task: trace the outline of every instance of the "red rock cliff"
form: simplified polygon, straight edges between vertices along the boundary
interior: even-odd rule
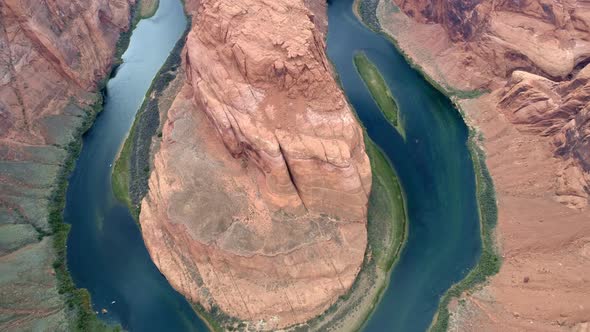
[[[303,322],[320,314],[350,288],[362,263],[367,240],[366,227],[368,197],[371,187],[371,173],[369,161],[364,151],[363,132],[334,79],[324,51],[325,8],[323,3],[307,4],[302,1],[220,0],[205,0],[198,3],[193,14],[194,25],[187,39],[184,54],[185,85],[167,114],[161,146],[155,157],[149,193],[142,205],[140,220],[145,241],[154,260],[173,286],[194,302],[198,302],[208,309],[215,306],[227,314],[252,323],[263,329],[279,328]]]
[[[97,83],[107,75],[112,65],[115,46],[121,32],[128,30],[130,6],[135,0],[44,0],[1,0],[0,5],[0,234],[0,264],[2,279],[0,283],[0,330],[68,330],[68,322],[72,315],[67,313],[64,299],[57,292],[56,280],[52,270],[54,253],[48,220],[50,200],[67,154],[68,147],[81,124],[96,91]]]
[[[97,82],[105,77],[112,65],[114,48],[121,32],[129,28],[129,3],[134,0],[102,1],[66,1],[50,0],[41,2],[37,1],[6,0],[1,3],[0,41],[2,48],[0,67],[3,75],[0,85],[1,134],[3,141],[39,144],[49,143],[53,138],[43,134],[41,118],[59,114],[72,97],[76,101],[83,100],[87,93],[93,92]]]

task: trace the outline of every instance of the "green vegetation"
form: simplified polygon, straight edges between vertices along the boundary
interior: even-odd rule
[[[379,108],[389,123],[394,126],[400,135],[405,138],[405,133],[398,106],[392,94],[385,81],[381,75],[378,69],[368,58],[362,51],[354,55],[354,63],[358,72]]]
[[[440,300],[439,304],[438,313],[430,327],[430,331],[439,332],[447,331],[450,317],[448,306],[452,298],[458,298],[465,292],[469,292],[477,286],[482,284],[486,281],[488,277],[498,273],[501,264],[501,260],[496,251],[493,235],[494,229],[496,225],[498,216],[495,193],[492,178],[485,163],[485,155],[483,151],[477,144],[474,130],[471,128],[468,146],[473,162],[476,179],[476,191],[481,228],[482,248],[482,253],[478,263],[463,280],[451,287]]]
[[[159,0],[140,0],[140,13],[141,19],[146,19],[151,17],[154,16],[159,6]]]
[[[368,27],[377,32],[381,31],[381,27],[377,17],[376,12],[379,2],[379,0],[355,0],[358,5],[354,7],[357,14],[361,19],[360,21],[365,23]]]
[[[139,190],[135,187],[142,187],[140,182],[144,181],[146,187],[150,172],[149,157],[149,147],[152,136],[162,137],[162,133],[153,124],[152,118],[159,119],[158,98],[168,85],[176,76],[175,72],[181,61],[180,54],[184,45],[185,38],[189,31],[190,22],[187,22],[187,28],[154,78],[146,93],[142,104],[137,113],[131,128],[115,161],[112,174],[112,187],[115,198],[127,205],[133,217],[138,221],[140,211],[139,202],[143,196],[143,190]],[[137,140],[147,145],[143,151],[145,155],[139,156]],[[155,98],[150,97],[155,91]],[[138,174],[137,170],[141,170],[141,174]]]
[[[368,136],[365,140],[366,144],[366,150],[370,160],[373,176],[373,187],[371,193],[369,204],[368,219],[368,239],[373,258],[381,269],[387,272],[391,269],[398,256],[404,243],[407,233],[407,217],[405,207],[405,200],[401,185],[390,162],[384,154],[379,148]]]
[[[131,142],[135,132],[135,121],[132,127],[125,142],[120,150],[114,165],[112,175],[112,188],[114,196],[120,201],[128,206],[134,217],[136,214],[132,205],[129,193],[130,173],[129,175],[130,166]]]
[[[67,269],[67,241],[70,225],[63,222],[63,212],[68,184],[67,179],[75,165],[75,161],[81,150],[82,143],[80,138],[92,125],[96,116],[102,109],[102,95],[99,93],[93,106],[87,113],[79,129],[73,136],[72,142],[65,148],[68,154],[56,183],[56,188],[52,195],[49,210],[49,222],[53,238],[53,245],[55,252],[55,258],[53,265],[57,282],[58,292],[64,297],[67,308],[72,318],[71,329],[77,331],[119,331],[120,327],[109,326],[99,320],[92,309],[89,292],[85,289],[77,289]]]
[[[490,90],[483,89],[467,90],[463,90],[457,89],[447,85],[445,85],[444,90],[445,88],[445,93],[446,95],[451,97],[455,97],[459,99],[474,99],[478,98],[483,95],[490,93]]]
[[[153,83],[152,84],[146,93],[145,99],[136,116],[128,135],[123,144],[115,161],[111,178],[113,194],[116,199],[128,206],[131,214],[137,223],[139,219],[140,207],[133,204],[130,194],[131,172],[131,157],[133,150],[133,142],[135,141],[138,121],[144,112],[146,103],[149,99],[149,95],[152,91]],[[147,171],[143,172],[149,177],[149,166],[144,166],[144,170],[147,167]]]
[[[205,324],[206,324],[210,331],[215,332],[230,331],[234,330],[233,326],[239,324],[237,319],[231,317],[222,312],[217,306],[213,305],[210,311],[208,311],[201,305],[197,303],[192,304],[193,309]],[[242,325],[245,323],[241,323]]]

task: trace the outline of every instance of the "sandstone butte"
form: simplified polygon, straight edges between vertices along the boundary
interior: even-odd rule
[[[486,285],[463,297],[465,301],[451,302],[452,323],[449,329],[459,331],[588,331],[590,317],[590,76],[590,2],[570,0],[493,1],[489,0],[381,0],[375,12],[383,30],[394,37],[403,51],[429,76],[446,89],[465,112],[468,122],[483,134],[488,166],[496,188],[499,212],[496,234],[498,249],[504,259],[499,274],[492,277]],[[482,88],[491,92],[476,98],[466,99],[464,91]]]
[[[140,223],[145,242],[153,260],[172,285],[193,303],[198,303],[207,310],[220,309],[225,315],[252,323],[262,329],[281,328],[304,322],[322,313],[351,287],[363,261],[367,242],[366,228],[368,197],[371,187],[371,168],[365,150],[362,130],[335,80],[325,53],[326,5],[323,1],[279,0],[204,0],[186,3],[193,22],[182,57],[186,80],[164,119],[160,149],[155,153],[148,193],[141,205]]]
[[[37,329],[49,331],[67,330],[71,316],[67,313],[64,296],[58,294],[56,278],[52,266],[55,256],[48,217],[52,202],[51,198],[58,185],[58,179],[68,155],[68,146],[79,138],[79,131],[95,99],[98,82],[107,76],[114,60],[115,46],[122,32],[128,30],[130,7],[135,0],[1,0],[0,5],[0,235],[0,330],[28,330]]]

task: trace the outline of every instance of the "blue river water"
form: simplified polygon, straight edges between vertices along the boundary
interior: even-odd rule
[[[392,272],[389,285],[381,302],[365,327],[365,331],[424,331],[429,327],[437,308],[440,297],[455,283],[461,280],[476,263],[481,253],[481,244],[473,165],[467,146],[468,130],[463,120],[448,98],[435,89],[415,70],[407,62],[388,39],[364,26],[352,12],[353,0],[330,0],[328,8],[328,21],[327,52],[335,68],[347,96],[370,136],[383,150],[395,167],[406,195],[409,221],[409,232],[406,246]],[[378,68],[398,103],[406,133],[406,142],[384,118],[359,76],[353,63],[353,55],[362,50]]]

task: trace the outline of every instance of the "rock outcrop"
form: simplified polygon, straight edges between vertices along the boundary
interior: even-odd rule
[[[172,285],[189,299],[208,310],[219,309],[226,315],[255,324],[260,329],[280,328],[304,322],[320,314],[350,288],[362,264],[367,243],[366,223],[368,198],[371,187],[371,173],[369,161],[364,149],[363,132],[334,79],[324,51],[325,5],[318,1],[205,0],[186,4],[193,13],[193,27],[187,38],[183,59],[186,82],[166,116],[159,151],[155,154],[149,192],[142,204],[140,219],[144,238],[153,260]]]
[[[570,166],[578,169],[575,173],[586,174],[580,178],[566,180],[578,187],[573,195],[571,190],[562,188],[557,191],[558,199],[568,206],[586,207],[590,198],[590,184],[584,179],[589,177],[590,168],[588,162],[590,146],[589,126],[587,106],[590,95],[590,86],[586,67],[590,62],[590,4],[580,1],[495,1],[475,0],[445,1],[399,0],[398,4],[402,10],[420,24],[414,33],[416,39],[438,41],[429,43],[431,49],[426,52],[438,58],[430,61],[435,63],[438,78],[447,81],[448,85],[465,89],[488,89],[493,91],[502,90],[502,96],[497,109],[522,131],[533,131],[554,141],[555,156],[562,156]]]
[[[555,82],[544,77],[521,71],[514,71],[505,88],[501,90],[501,97],[498,106],[508,120],[517,125],[520,131],[526,131],[552,138],[552,146],[556,155],[567,161],[564,167],[557,173],[556,200],[575,208],[585,208],[588,204],[588,196],[590,189],[590,66],[587,66],[571,80],[562,82]]]
[[[496,76],[505,77],[516,69],[534,71],[553,78],[564,79],[568,77],[577,65],[585,62],[590,56],[590,43],[588,39],[590,16],[588,5],[580,1],[556,1],[534,0],[523,1],[461,0],[448,1],[438,0],[399,0],[399,5],[409,16],[415,18],[418,22],[439,24],[444,30],[453,43],[475,56],[485,59],[488,63],[488,70]]]
[[[498,243],[504,261],[500,271],[483,289],[465,297],[464,305],[454,305],[451,329],[460,331],[491,330],[509,331],[583,329],[590,314],[590,289],[584,276],[590,273],[589,257],[586,249],[590,244],[590,118],[589,114],[590,96],[590,2],[570,0],[549,1],[541,0],[509,1],[475,0],[381,0],[377,14],[382,28],[396,39],[403,50],[430,76],[442,85],[465,111],[469,121],[483,133],[488,166],[494,180],[498,199],[499,217],[497,229]],[[488,94],[471,99],[473,89],[489,90]]]
[[[75,137],[91,109],[98,82],[108,74],[113,62],[116,44],[120,34],[129,28],[130,6],[135,0],[97,0],[89,1],[75,0],[2,0],[0,4],[0,235],[0,267],[3,278],[0,282],[0,330],[66,330],[71,315],[67,315],[63,297],[57,293],[57,283],[52,267],[54,255],[48,216],[53,193],[67,157],[70,143],[80,137]]]

